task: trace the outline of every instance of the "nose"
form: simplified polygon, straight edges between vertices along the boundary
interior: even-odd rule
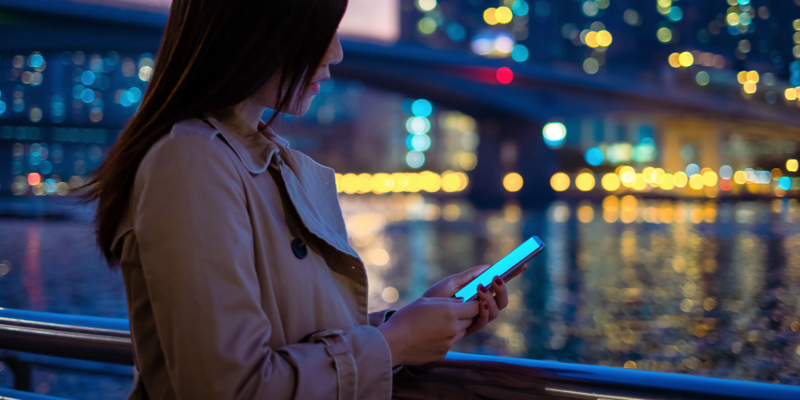
[[[323,64],[333,65],[338,64],[343,60],[343,51],[339,37],[337,32],[333,38],[331,42],[324,58],[323,59]]]

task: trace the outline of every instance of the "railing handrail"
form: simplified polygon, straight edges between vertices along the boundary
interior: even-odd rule
[[[412,367],[394,376],[394,399],[465,399],[474,398],[521,399],[585,399],[634,400],[657,399],[735,399],[800,400],[800,386],[783,385],[596,366],[458,353],[449,353],[445,360],[420,367]],[[0,349],[127,365],[133,365],[132,349],[127,320],[6,309],[0,308]]]

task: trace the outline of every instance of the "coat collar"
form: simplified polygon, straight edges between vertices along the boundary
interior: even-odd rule
[[[347,233],[337,195],[334,172],[331,168],[320,165],[301,152],[288,149],[289,143],[260,121],[258,131],[253,130],[245,121],[234,115],[210,115],[206,115],[207,126],[217,129],[209,136],[213,138],[218,134],[231,147],[248,171],[254,174],[259,174],[265,171],[272,163],[282,176],[283,184],[296,211],[309,231],[336,249],[352,258],[350,264],[360,259],[358,255],[350,246],[347,239]]]
[[[263,121],[259,121],[258,131],[254,130],[242,119],[235,115],[215,115],[207,114],[206,121],[216,130],[212,133],[211,138],[219,134],[228,145],[233,149],[248,171],[254,174],[259,174],[265,171],[275,155],[280,153],[282,149],[288,148],[289,142],[276,134]]]

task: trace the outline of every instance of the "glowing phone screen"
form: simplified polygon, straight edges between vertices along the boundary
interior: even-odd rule
[[[460,297],[467,301],[471,299],[477,292],[478,285],[481,284],[485,287],[489,286],[495,276],[501,276],[509,270],[516,266],[542,246],[532,237],[492,266],[456,293],[454,297]]]

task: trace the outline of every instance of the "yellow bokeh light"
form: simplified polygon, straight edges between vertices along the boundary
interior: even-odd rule
[[[663,43],[667,43],[671,41],[673,37],[672,31],[668,28],[667,27],[663,27],[657,30],[657,37],[659,41]]]
[[[599,46],[599,44],[597,40],[597,32],[591,32],[587,33],[585,37],[585,41],[586,45],[592,48],[595,48]]]
[[[639,173],[640,174],[636,174],[633,189],[639,191],[646,189],[648,185],[644,178],[643,174]]]
[[[473,170],[477,165],[477,157],[472,153],[466,152],[462,152],[458,157],[458,163],[461,168],[467,171]]]
[[[510,23],[513,17],[513,14],[510,8],[504,6],[496,9],[495,14],[495,18],[498,23],[503,24]]]
[[[681,66],[686,67],[692,66],[694,62],[694,58],[692,54],[693,53],[691,53],[687,51],[680,54],[679,59]]]
[[[421,11],[425,12],[430,11],[436,8],[437,2],[436,0],[418,0],[416,3],[418,9]]]
[[[790,172],[797,172],[798,170],[798,160],[796,159],[788,159],[786,163],[786,170]]]
[[[602,31],[597,32],[596,40],[599,45],[600,46],[605,47],[609,47],[613,40],[613,38],[609,31],[604,30],[600,30]]]
[[[734,12],[732,12],[728,14],[726,19],[728,23],[728,25],[735,26],[739,24],[740,23],[740,19],[738,14]]]
[[[747,176],[745,171],[736,171],[733,177],[734,182],[741,185],[741,184],[745,184],[747,181]]]
[[[362,194],[371,192],[372,188],[372,176],[366,173],[358,174],[358,183],[357,192]]]
[[[522,188],[523,184],[523,178],[517,173],[512,172],[506,175],[503,179],[503,185],[506,190],[510,192],[517,192]]]
[[[435,192],[441,189],[442,183],[442,178],[437,174],[429,171],[425,171],[420,174],[420,182],[422,190],[429,192]]]
[[[564,191],[568,189],[570,185],[570,179],[568,175],[564,173],[555,173],[551,178],[550,182],[552,188],[556,191],[560,192]]]
[[[487,8],[484,12],[483,17],[485,22],[490,25],[496,25],[498,22],[496,18],[496,9],[494,8]]]
[[[581,191],[589,191],[593,189],[595,185],[596,181],[594,175],[591,173],[585,172],[578,175],[575,180],[576,187]]]
[[[695,190],[700,190],[705,186],[704,183],[703,176],[699,174],[696,174],[689,178],[689,187]]]
[[[718,183],[718,175],[713,171],[707,171],[702,174],[703,181],[704,185],[709,187],[714,186]]]
[[[390,175],[391,181],[391,192],[403,192],[407,191],[408,181],[407,174],[401,173],[394,173]]]
[[[620,179],[623,186],[628,187],[633,187],[636,181],[636,177],[637,175],[635,171],[632,167],[625,167],[620,170]]]
[[[620,201],[620,207],[623,211],[627,212],[636,211],[638,203],[637,199],[631,195],[625,195]]]
[[[651,167],[646,167],[642,172],[642,174],[644,178],[647,183],[651,183],[652,182],[651,177],[652,174],[655,170],[655,168]]]
[[[357,175],[350,173],[343,175],[341,182],[342,189],[345,193],[349,194],[353,194],[357,192],[359,185],[359,181]]]
[[[406,175],[407,183],[407,188],[408,192],[414,193],[418,192],[422,190],[421,183],[420,175],[416,173],[410,173]]]
[[[758,83],[759,81],[759,75],[757,71],[748,71],[746,75],[746,79],[747,81],[751,81],[754,83]]]
[[[688,178],[687,176],[684,172],[680,171],[674,174],[674,183],[676,187],[680,187],[681,188],[685,187],[688,183]]]
[[[610,195],[605,197],[602,204],[604,208],[609,209],[615,209],[619,208],[619,200],[618,196]]]
[[[756,92],[757,88],[756,84],[755,83],[751,81],[747,81],[744,85],[743,88],[745,92],[751,94]]]
[[[795,88],[787,88],[785,91],[785,98],[788,100],[792,101],[797,99],[797,92]]]
[[[668,59],[669,64],[674,68],[678,68],[681,67],[680,61],[679,60],[680,54],[678,53],[671,53]]]
[[[659,184],[659,187],[663,190],[671,190],[675,188],[675,180],[673,175],[668,173],[665,173],[662,180]]]
[[[664,170],[661,168],[657,168],[652,172],[651,173],[651,182],[658,184],[660,184],[663,180],[666,174]]]
[[[418,30],[422,33],[427,35],[432,33],[436,31],[437,27],[436,20],[430,17],[423,17],[418,23]]]
[[[391,185],[392,181],[390,175],[385,173],[379,173],[372,176],[371,182],[371,186],[373,193],[380,194],[385,193],[391,191]]]
[[[341,180],[342,182],[342,174],[336,173],[335,174],[335,181],[337,192],[337,193],[341,193],[343,190]]]
[[[454,172],[451,171],[447,171],[442,174],[442,190],[446,192],[454,192],[458,191],[461,186],[461,180],[459,176]]]
[[[614,191],[618,190],[621,184],[620,178],[617,174],[613,173],[607,173],[602,177],[601,181],[601,185],[605,190],[610,191]]]
[[[591,222],[594,218],[594,208],[590,205],[583,205],[578,208],[577,214],[579,221],[583,223],[587,223]]]
[[[740,71],[737,75],[737,81],[741,84],[742,84],[746,83],[747,79],[746,77],[747,75],[747,71]]]
[[[634,186],[636,182],[636,178],[637,174],[633,172],[628,171],[622,175],[621,179],[622,186],[630,188]]]

